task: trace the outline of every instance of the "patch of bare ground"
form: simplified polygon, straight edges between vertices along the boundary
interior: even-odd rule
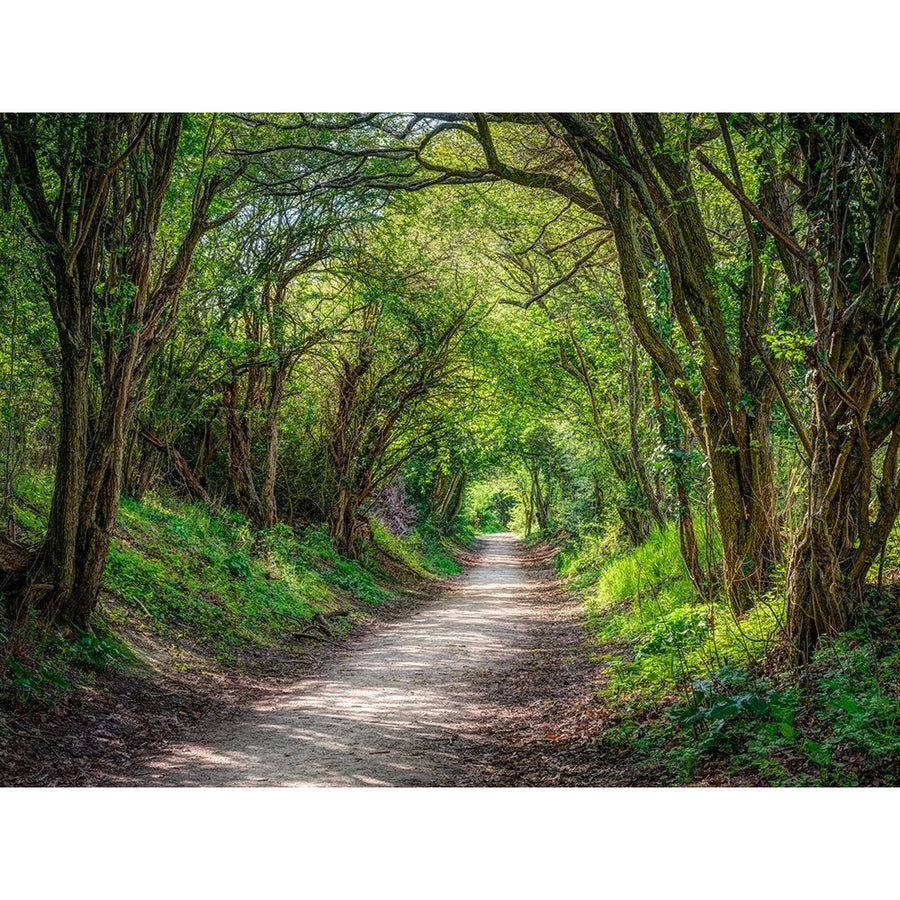
[[[557,578],[550,564],[555,547],[542,545],[523,553],[522,562],[531,580],[539,586],[530,603],[536,612],[522,662],[500,673],[473,679],[472,689],[481,697],[481,716],[477,726],[463,736],[464,751],[470,767],[459,784],[491,787],[510,786],[567,787],[590,786],[620,787],[659,784],[641,765],[633,747],[604,744],[602,737],[612,715],[595,691],[606,678],[597,648],[588,645],[581,600]]]
[[[212,648],[192,642],[188,634],[166,641],[150,631],[142,619],[119,608],[116,614],[127,621],[118,631],[141,660],[137,665],[92,672],[88,683],[52,706],[41,705],[0,713],[0,787],[101,786],[121,784],[137,768],[191,731],[231,719],[282,685],[294,683],[299,675],[315,673],[347,639],[345,635],[332,641],[293,641],[288,635],[282,645],[265,650],[249,647],[237,651],[228,663],[213,659]],[[426,602],[436,585],[428,583],[399,591],[398,596],[373,611],[353,615],[361,629],[377,630],[380,623],[398,620]],[[112,605],[115,598],[107,597],[103,602]]]
[[[477,542],[477,558],[465,574],[446,582],[414,611],[356,635],[343,650],[335,649],[316,673],[258,699],[236,717],[194,730],[121,783],[171,785],[392,786],[476,786],[631,785],[642,782],[629,749],[600,750],[593,740],[603,726],[604,712],[593,702],[591,686],[600,669],[587,653],[580,605],[563,591],[548,565],[549,548],[529,551],[511,535],[492,535]]]

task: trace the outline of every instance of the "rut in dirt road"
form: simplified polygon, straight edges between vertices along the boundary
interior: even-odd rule
[[[524,563],[524,547],[511,535],[491,535],[479,539],[480,558],[477,564],[409,618],[374,629],[341,651],[321,672],[276,693],[232,719],[204,730],[147,766],[142,775],[128,778],[128,784],[236,786],[435,786],[467,783],[466,772],[473,762],[465,735],[481,728],[493,712],[484,697],[484,686],[494,677],[528,663],[532,635],[542,615],[539,593],[547,587]]]

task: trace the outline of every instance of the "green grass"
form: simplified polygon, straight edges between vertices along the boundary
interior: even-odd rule
[[[0,615],[0,658],[6,661],[0,672],[0,706],[16,707],[33,702],[54,703],[100,668],[136,661],[124,637],[132,628],[147,629],[170,646],[186,646],[218,665],[237,665],[245,652],[260,658],[272,647],[296,646],[290,636],[319,614],[349,607],[348,614],[329,621],[339,631],[393,597],[390,574],[377,565],[379,551],[399,560],[416,576],[432,578],[454,571],[455,565],[436,535],[394,536],[378,523],[372,523],[375,546],[360,559],[346,559],[337,554],[323,529],[312,527],[296,530],[281,524],[257,533],[240,514],[224,511],[214,515],[204,505],[148,494],[141,503],[125,497],[120,504],[118,523],[105,568],[102,597],[91,634],[67,634],[43,628],[33,616],[12,635],[9,624]],[[11,506],[26,540],[38,539],[43,531],[52,492],[51,476],[34,475],[19,479]]]
[[[458,563],[452,558],[450,540],[442,535],[429,521],[424,523],[407,535],[394,535],[377,518],[370,521],[374,545],[377,550],[400,563],[418,578],[431,579],[459,573],[461,569]]]
[[[13,635],[8,622],[0,620],[0,657],[5,663],[0,669],[0,708],[18,710],[37,704],[51,706],[67,697],[76,685],[89,684],[95,672],[114,666],[136,662],[136,656],[122,639],[100,619],[92,632],[71,631],[64,633],[43,628],[35,615],[30,614]],[[0,736],[2,732],[3,715],[0,709]]]
[[[375,548],[390,558],[400,563],[413,574],[419,578],[430,579],[434,576],[423,560],[420,553],[414,547],[414,537],[395,535],[388,530],[380,520],[373,518],[370,522],[373,541]]]
[[[603,551],[610,543],[600,535],[589,539],[582,546],[561,555],[560,572],[573,578],[573,584],[584,591],[588,626],[596,643],[617,645],[624,651],[611,687],[618,693],[635,694],[637,701],[654,703],[673,692],[684,692],[692,679],[710,675],[725,665],[747,665],[761,658],[772,645],[779,620],[775,609],[762,603],[738,623],[734,620],[726,603],[718,597],[705,600],[697,597],[681,559],[677,532],[674,526],[652,533],[640,547],[603,562]]]
[[[603,700],[614,713],[614,725],[599,740],[624,745],[641,754],[646,768],[662,781],[689,782],[710,765],[736,778],[775,785],[896,784],[900,767],[900,614],[890,596],[872,597],[858,626],[835,640],[823,642],[804,676],[772,667],[784,617],[783,586],[760,598],[750,612],[736,620],[722,599],[698,600],[680,561],[677,532],[672,528],[652,534],[645,544],[630,552],[603,559],[613,544],[600,534],[566,550],[559,558],[560,571],[583,591],[589,629],[609,676],[602,691]]]
[[[392,592],[378,584],[375,577],[382,574],[373,559],[368,556],[358,560],[341,557],[334,549],[326,533],[321,528],[309,527],[299,532],[297,550],[300,559],[320,572],[322,580],[327,584],[348,592],[357,600],[371,606],[381,605],[392,597]]]
[[[16,489],[14,495],[8,499],[9,505],[9,514],[14,516],[26,540],[38,540],[45,530],[53,492],[53,478],[47,473],[28,473],[19,476],[16,480]]]
[[[150,497],[141,503],[125,499],[120,506],[119,529],[121,536],[111,547],[104,576],[104,587],[126,604],[147,614],[169,628],[189,629],[197,640],[214,642],[226,655],[229,647],[241,644],[263,647],[285,628],[286,620],[306,620],[329,606],[329,589],[321,573],[316,571],[288,529],[277,528],[256,536],[241,515],[213,516],[202,506]]]

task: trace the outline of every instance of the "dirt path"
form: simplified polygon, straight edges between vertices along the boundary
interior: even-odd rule
[[[480,561],[436,598],[408,618],[373,630],[337,653],[324,670],[270,696],[234,718],[200,731],[126,779],[129,784],[219,786],[429,786],[491,783],[496,780],[498,723],[512,714],[509,689],[497,697],[496,685],[519,684],[536,666],[547,627],[546,580],[528,563],[524,547],[512,535],[493,535],[479,540]],[[568,609],[563,617],[573,639],[579,629]],[[527,701],[553,705],[556,699],[531,696]]]

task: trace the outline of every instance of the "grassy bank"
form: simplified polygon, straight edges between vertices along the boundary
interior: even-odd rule
[[[91,633],[45,630],[34,617],[15,629],[0,615],[0,658],[4,662],[0,684],[0,710],[13,711],[37,704],[52,705],[90,682],[95,671],[112,666],[139,666],[149,657],[165,656],[169,664],[203,675],[204,671],[234,673],[286,670],[313,646],[338,639],[387,603],[398,602],[415,586],[458,570],[445,540],[429,529],[399,538],[374,521],[371,547],[358,560],[339,557],[322,529],[279,526],[257,533],[241,515],[158,495],[149,495],[141,502],[126,499],[121,503],[116,536],[107,561],[100,604]],[[10,509],[24,540],[38,540],[44,528],[52,486],[48,477],[20,478]]]
[[[609,557],[610,545],[600,537],[588,538],[560,554],[559,569],[582,594],[594,651],[604,664],[605,679],[599,693],[611,714],[611,726],[599,741],[634,746],[649,774],[663,783],[703,782],[784,785],[818,785],[895,784],[900,774],[900,617],[895,586],[870,592],[864,615],[854,629],[822,644],[806,672],[792,672],[782,662],[780,626],[784,619],[783,585],[760,599],[751,611],[737,620],[718,597],[697,598],[679,557],[677,532],[672,528],[653,534],[641,548]]]

